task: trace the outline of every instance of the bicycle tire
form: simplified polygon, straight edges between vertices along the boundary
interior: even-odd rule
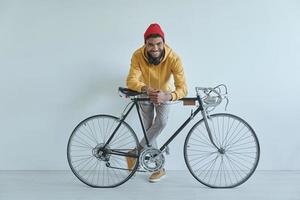
[[[103,146],[111,135],[113,131],[120,121],[117,117],[109,115],[95,115],[85,119],[78,124],[73,131],[68,141],[67,152],[68,163],[73,173],[80,181],[89,186],[99,188],[109,188],[118,186],[130,179],[137,169],[138,165],[138,159],[136,159],[133,167],[129,171],[127,166],[126,157],[124,156],[106,153],[106,156],[99,157],[99,147]],[[109,150],[117,150],[126,153],[135,149],[137,149],[138,143],[139,145],[138,139],[132,128],[131,128],[124,120],[108,146]]]
[[[217,146],[222,151],[218,151],[211,143],[205,127],[204,119],[202,119],[195,124],[190,130],[185,140],[184,147],[184,156],[185,162],[190,172],[196,180],[205,185],[212,188],[231,188],[236,187],[242,184],[250,178],[256,169],[259,161],[260,153],[260,147],[258,139],[253,129],[246,121],[239,117],[231,114],[223,113],[219,113],[217,114],[212,114],[208,119],[209,126],[211,130],[213,140]]]

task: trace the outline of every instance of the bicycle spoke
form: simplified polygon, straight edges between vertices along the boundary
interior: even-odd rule
[[[84,183],[90,186],[97,187],[115,187],[127,181],[133,174],[137,168],[137,162],[135,165],[134,170],[121,170],[123,169],[127,169],[127,163],[125,155],[116,155],[107,153],[114,150],[121,153],[122,152],[126,153],[133,149],[136,149],[138,145],[138,140],[132,129],[124,122],[120,123],[119,119],[115,117],[104,115],[99,115],[88,118],[80,123],[74,130],[69,140],[68,147],[68,161],[71,168],[76,177]],[[110,143],[104,146],[110,137],[112,137]],[[120,125],[118,130],[115,131],[118,125]]]
[[[210,116],[208,120],[213,140],[218,147],[223,148],[219,150],[212,145],[207,133],[204,121],[202,120],[196,124],[194,126],[190,131],[185,141],[184,150],[185,160],[189,170],[196,179],[202,183],[210,187],[218,187],[222,188],[235,187],[246,181],[253,173],[258,163],[259,149],[258,142],[255,134],[251,128],[241,119],[229,114],[216,114]]]

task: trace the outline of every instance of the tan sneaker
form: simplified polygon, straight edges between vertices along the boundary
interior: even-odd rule
[[[162,169],[153,173],[152,174],[149,178],[149,182],[155,183],[153,182],[158,182],[163,178],[166,176],[166,172],[165,169]]]
[[[131,170],[133,169],[136,162],[136,158],[130,157],[126,157],[128,169],[129,171],[133,171]],[[132,154],[136,152],[136,149],[134,149],[130,151],[127,153],[132,153]]]

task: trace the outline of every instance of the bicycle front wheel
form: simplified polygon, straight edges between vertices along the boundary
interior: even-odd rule
[[[105,188],[118,186],[127,181],[135,172],[138,166],[138,159],[130,159],[134,161],[130,169],[128,170],[126,152],[134,152],[138,145],[138,140],[136,135],[130,126],[125,122],[120,123],[119,118],[108,115],[97,115],[87,118],[78,124],[72,133],[69,139],[67,150],[68,163],[72,171],[77,178],[84,183],[92,187],[96,187]],[[105,146],[106,143],[118,125],[121,125],[107,146]],[[134,154],[138,155],[137,150]],[[117,154],[113,154],[112,152],[117,152]]]
[[[220,113],[211,115],[208,119],[208,124],[211,130],[212,138],[218,149],[212,144],[206,129],[204,119],[201,120],[194,125],[189,132],[186,138],[184,146],[184,156],[186,164],[193,177],[203,184],[209,187],[216,188],[233,188],[245,182],[254,172],[258,164],[260,153],[260,146],[256,134],[249,124],[241,118],[231,114]]]

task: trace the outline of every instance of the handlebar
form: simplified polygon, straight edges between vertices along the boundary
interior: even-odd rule
[[[212,110],[222,102],[224,98],[226,100],[226,104],[225,109],[226,111],[229,101],[227,95],[228,94],[227,87],[225,84],[221,84],[214,87],[195,87],[196,93],[203,101],[205,107],[207,108],[211,108],[210,111]]]

